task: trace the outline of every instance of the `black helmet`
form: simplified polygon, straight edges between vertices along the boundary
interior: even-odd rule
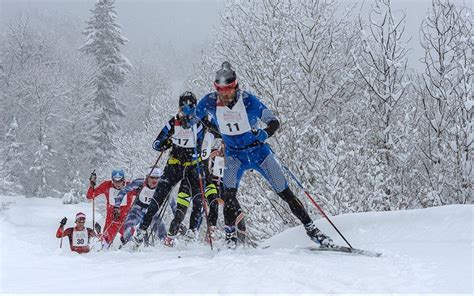
[[[231,64],[229,62],[225,61],[226,62],[223,62],[220,69],[216,72],[215,85],[224,86],[231,84],[237,80],[237,77],[235,72],[232,68]]]
[[[194,106],[197,104],[197,99],[195,95],[190,91],[186,91],[182,93],[179,98],[179,106],[182,107],[185,105]]]

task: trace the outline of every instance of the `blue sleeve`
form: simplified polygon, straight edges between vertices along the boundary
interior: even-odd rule
[[[249,108],[246,109],[248,110],[252,110],[252,114],[253,113],[262,121],[267,124],[271,121],[276,120],[278,119],[276,117],[271,110],[266,107],[267,106],[260,101],[257,97],[253,95],[249,95],[248,100]]]
[[[174,118],[172,118],[163,128],[155,140],[152,145],[153,149],[159,151],[159,149],[163,142],[167,140],[174,132]]]
[[[144,179],[140,178],[138,179],[136,179],[129,184],[122,188],[115,199],[115,207],[120,207],[120,205],[122,201],[124,196],[130,192],[142,186],[144,182]]]
[[[198,120],[203,120],[207,115],[207,108],[208,102],[207,104],[209,97],[208,99],[208,95],[206,95],[199,101],[196,108],[196,112],[195,114]]]

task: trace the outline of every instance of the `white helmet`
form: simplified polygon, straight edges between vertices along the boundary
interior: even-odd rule
[[[158,178],[162,176],[163,175],[163,171],[159,168],[155,167],[155,169],[154,167],[150,173],[149,172],[149,177],[153,177]]]

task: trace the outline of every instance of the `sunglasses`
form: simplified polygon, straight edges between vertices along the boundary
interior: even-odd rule
[[[218,83],[214,82],[214,86],[216,90],[220,93],[227,93],[231,92],[236,89],[237,84],[237,80],[234,80],[234,81],[228,84],[224,85],[219,85]]]
[[[75,221],[77,222],[75,223],[85,223],[85,219],[79,219]]]

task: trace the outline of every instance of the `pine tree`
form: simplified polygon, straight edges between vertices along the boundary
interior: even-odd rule
[[[13,116],[10,124],[9,129],[5,136],[5,147],[2,152],[4,159],[2,165],[2,173],[4,176],[3,185],[0,184],[0,188],[4,186],[7,191],[19,192],[21,190],[21,186],[19,185],[19,181],[21,177],[21,169],[23,166],[22,160],[24,156],[24,154],[21,148],[22,144],[19,140],[18,136],[18,132],[19,126],[15,116]]]
[[[97,0],[90,19],[87,23],[87,27],[83,34],[87,36],[87,41],[81,49],[84,53],[91,55],[95,58],[97,69],[94,79],[96,90],[94,101],[95,106],[100,112],[97,122],[100,131],[97,136],[97,140],[99,144],[100,150],[96,156],[98,160],[103,160],[107,156],[115,149],[111,141],[112,135],[118,131],[116,119],[125,116],[122,110],[123,106],[115,95],[118,89],[124,82],[126,74],[130,71],[132,67],[127,58],[120,53],[120,49],[128,40],[121,34],[121,26],[116,22],[117,16],[114,6],[114,0]]]

